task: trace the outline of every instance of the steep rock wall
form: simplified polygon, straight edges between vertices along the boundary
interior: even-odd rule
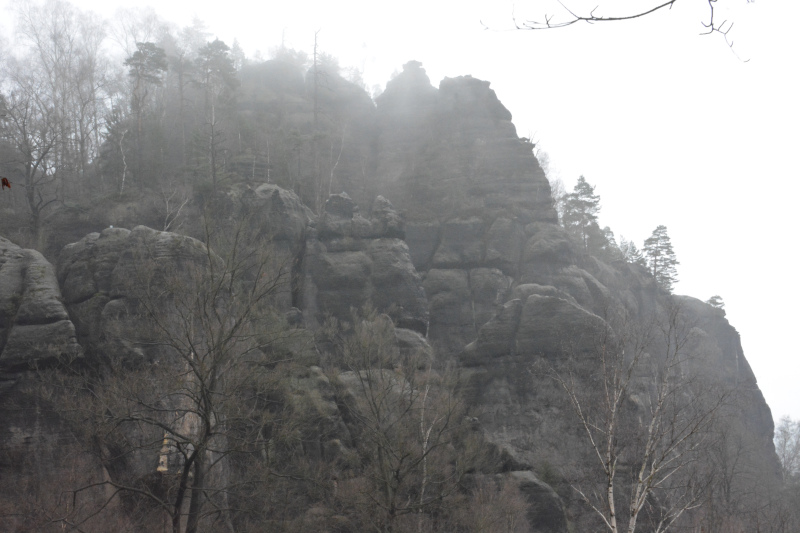
[[[322,324],[328,316],[347,322],[352,321],[352,310],[361,311],[367,306],[391,314],[399,327],[412,330],[422,335],[427,335],[429,316],[428,303],[420,278],[413,266],[404,237],[403,223],[388,201],[380,197],[374,203],[369,218],[362,217],[353,201],[345,194],[329,196],[323,213],[317,220],[306,241],[304,261],[303,301],[305,312],[311,324]]]
[[[481,420],[487,437],[510,455],[513,467],[540,469],[545,465],[566,464],[581,454],[570,408],[551,379],[531,371],[538,361],[556,361],[566,355],[595,357],[597,332],[620,327],[608,319],[623,316],[629,327],[644,327],[680,307],[684,323],[693,325],[688,353],[709,383],[729,391],[730,404],[720,411],[720,419],[739,429],[741,440],[756,442],[752,462],[774,470],[775,458],[771,445],[772,417],[741,351],[738,335],[715,309],[694,299],[671,296],[660,289],[645,268],[623,262],[608,263],[581,252],[557,222],[548,185],[526,139],[518,139],[509,114],[486,82],[467,77],[442,80],[438,90],[432,87],[419,62],[410,62],[377,100],[378,140],[377,180],[406,217],[406,234],[412,260],[422,276],[430,307],[430,341],[444,353],[457,353],[470,376],[468,388],[472,404],[484,411]],[[646,390],[652,377],[644,370],[636,385]],[[630,396],[631,408],[646,407],[635,395]],[[654,362],[664,347],[653,347]]]
[[[64,454],[70,453],[78,462],[83,461],[84,474],[88,477],[102,475],[101,469],[72,447],[71,434],[58,417],[53,414],[45,395],[40,394],[40,374],[57,365],[82,360],[83,351],[63,301],[53,266],[37,251],[20,248],[0,236],[0,476],[3,480],[0,496],[4,508],[18,511],[32,506],[31,487],[41,487],[54,493],[58,492],[60,481],[72,473],[63,460]],[[2,524],[8,531],[36,527],[26,519],[18,518],[7,511]]]
[[[392,316],[401,348],[429,350],[433,343],[442,357],[457,356],[466,370],[469,400],[482,411],[480,422],[486,437],[509,455],[508,470],[528,470],[579,453],[568,406],[558,400],[555,384],[530,373],[533,362],[560,358],[568,338],[572,353],[592,354],[591,335],[610,326],[605,318],[619,312],[641,322],[679,304],[695,328],[693,350],[703,358],[705,370],[738,391],[737,408],[728,414],[743,433],[759,442],[759,454],[774,466],[771,415],[741,349],[739,337],[720,311],[693,299],[673,297],[661,291],[644,268],[622,262],[610,264],[579,252],[558,223],[547,181],[527,139],[518,138],[509,113],[486,82],[467,76],[443,80],[435,89],[418,62],[409,62],[373,106],[364,93],[338,77],[319,94],[321,106],[336,113],[325,119],[326,149],[341,148],[341,159],[315,190],[299,195],[263,180],[276,180],[287,186],[307,173],[315,156],[302,136],[312,130],[314,118],[309,98],[315,79],[274,61],[244,87],[268,87],[263,101],[244,111],[247,118],[297,130],[303,156],[289,156],[297,147],[272,147],[285,151],[280,168],[251,168],[250,183],[237,183],[213,199],[215,229],[228,236],[237,231],[273,250],[274,266],[287,276],[277,298],[279,308],[314,329],[330,316],[348,322],[352,310],[369,305]],[[206,261],[202,245],[192,239],[139,227],[132,231],[108,228],[63,249],[58,270],[64,306],[51,268],[39,255],[0,239],[0,367],[8,385],[20,369],[55,356],[105,353],[112,357],[149,357],[145,348],[134,342],[136,323],[130,322],[126,336],[110,325],[119,315],[136,261],[132,251],[144,245],[156,259],[174,266]],[[204,238],[200,201],[193,203],[186,232]],[[336,419],[329,394],[319,410]],[[372,209],[363,217],[350,195]],[[321,191],[342,189],[351,194],[331,194],[324,203]],[[323,381],[317,368],[306,381]],[[325,432],[336,433],[334,420]]]
[[[5,372],[30,369],[34,364],[45,362],[49,359],[64,357],[72,358],[81,355],[81,350],[75,336],[75,329],[62,302],[61,293],[53,268],[38,251],[20,248],[0,236],[0,369]]]

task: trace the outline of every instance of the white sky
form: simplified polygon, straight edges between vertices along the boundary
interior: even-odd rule
[[[800,173],[792,156],[800,150],[800,93],[800,42],[794,26],[800,18],[800,2],[769,0],[722,0],[718,17],[734,21],[734,55],[719,35],[700,36],[708,5],[705,0],[679,0],[674,9],[631,22],[585,25],[539,32],[510,31],[513,12],[520,21],[546,11],[552,0],[407,0],[390,4],[379,0],[337,1],[217,1],[199,0],[183,5],[178,1],[161,2],[155,9],[166,20],[187,26],[195,16],[204,21],[212,34],[231,45],[235,36],[249,57],[259,50],[265,55],[283,39],[289,47],[310,51],[317,28],[322,49],[339,58],[341,65],[359,67],[368,86],[382,85],[411,58],[422,62],[435,86],[445,76],[471,75],[491,82],[501,101],[512,112],[520,136],[532,136],[551,157],[551,165],[569,189],[582,173],[602,197],[601,223],[640,245],[659,223],[667,226],[680,264],[676,292],[704,299],[718,293],[724,298],[729,319],[742,335],[743,348],[776,419],[785,414],[800,420],[800,349],[792,334],[800,292],[793,278],[796,234],[793,226],[800,190]],[[152,0],[75,0],[72,4],[110,17],[118,6],[145,6]],[[10,21],[12,13],[5,9],[0,17]]]

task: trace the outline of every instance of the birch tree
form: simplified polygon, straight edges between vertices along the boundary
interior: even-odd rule
[[[726,393],[708,385],[693,370],[692,354],[687,350],[693,334],[679,307],[673,307],[643,326],[624,320],[615,328],[596,332],[596,347],[590,360],[576,361],[574,357],[560,365],[549,369],[550,375],[565,393],[592,457],[588,475],[573,483],[573,489],[610,533],[635,533],[646,516],[646,530],[663,533],[677,525],[686,512],[700,505],[705,481],[695,476],[692,466],[707,437],[707,431],[727,397]]]

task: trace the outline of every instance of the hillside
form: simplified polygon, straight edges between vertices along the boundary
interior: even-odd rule
[[[590,505],[602,507],[610,478],[616,483],[620,521],[640,489],[639,527],[650,532],[662,521],[709,531],[754,531],[756,522],[784,532],[777,523],[780,471],[774,449],[772,416],[725,312],[693,298],[669,294],[642,265],[590,255],[559,223],[551,189],[527,139],[518,138],[511,115],[486,82],[465,75],[432,85],[420,63],[409,61],[374,102],[361,88],[331,73],[318,85],[315,73],[277,59],[243,67],[218,175],[165,162],[179,153],[179,138],[163,128],[169,155],[154,168],[137,169],[127,190],[66,198],[42,218],[40,235],[16,240],[25,227],[23,202],[4,209],[0,245],[0,399],[2,412],[0,508],[15,530],[152,531],[327,531],[596,531],[603,526]],[[98,175],[119,176],[112,143]]]

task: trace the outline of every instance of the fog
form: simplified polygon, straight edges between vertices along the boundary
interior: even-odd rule
[[[793,155],[800,144],[800,83],[795,74],[800,49],[791,26],[800,12],[797,3],[728,1],[721,13],[735,25],[728,35],[701,35],[709,4],[698,0],[681,0],[670,10],[628,22],[576,25],[558,30],[518,31],[513,23],[538,17],[549,8],[538,2],[484,2],[404,2],[393,7],[381,2],[302,2],[291,8],[285,2],[256,5],[249,2],[167,2],[154,7],[163,20],[185,27],[196,18],[204,21],[210,34],[230,44],[237,39],[248,58],[266,57],[279,44],[311,52],[316,34],[320,48],[359,72],[368,89],[377,91],[411,58],[421,62],[435,86],[443,78],[467,74],[490,81],[501,102],[511,111],[519,135],[532,138],[549,157],[551,178],[561,178],[569,191],[580,174],[593,184],[602,201],[601,226],[609,225],[615,234],[640,244],[659,223],[668,226],[680,267],[676,293],[705,299],[717,293],[724,299],[728,318],[741,334],[744,350],[776,419],[785,414],[800,419],[796,381],[800,368],[800,354],[793,336],[799,288],[792,278],[795,234],[794,217],[800,179]],[[77,0],[72,4],[110,19],[118,8],[144,7],[148,2],[108,2]],[[14,47],[12,4],[6,3],[3,13],[5,46]]]

